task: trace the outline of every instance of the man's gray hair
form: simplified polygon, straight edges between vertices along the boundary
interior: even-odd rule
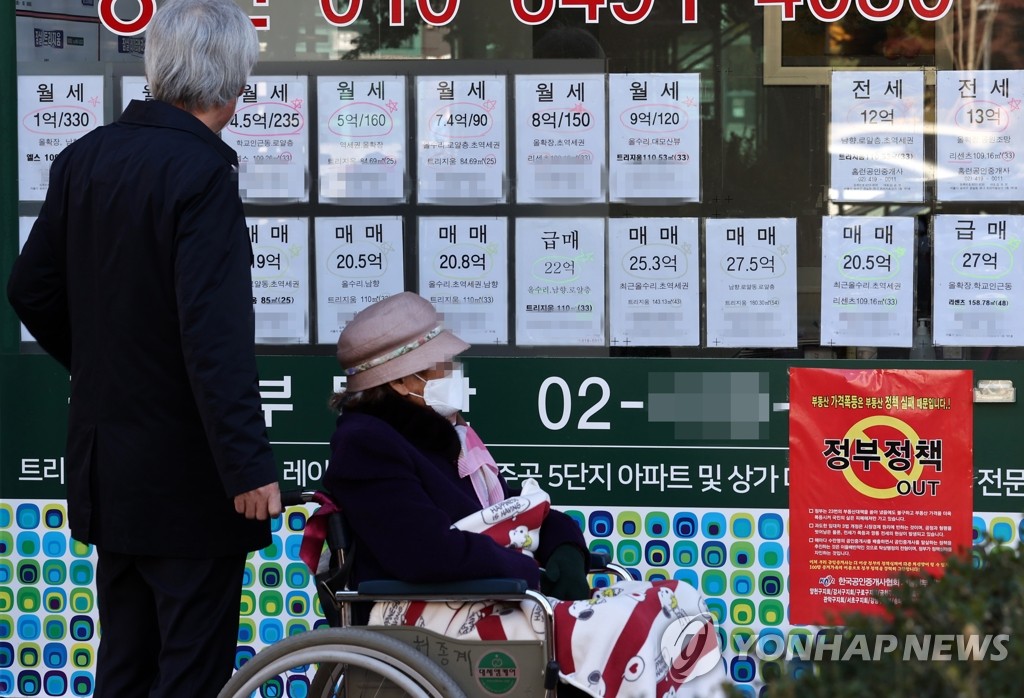
[[[157,99],[179,106],[190,112],[217,108],[236,100],[246,83],[258,57],[259,47],[256,31],[249,17],[231,0],[169,0],[158,9],[146,30],[145,70],[152,95]]]

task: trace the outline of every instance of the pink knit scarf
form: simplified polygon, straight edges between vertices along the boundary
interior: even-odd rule
[[[478,499],[484,508],[503,500],[504,496],[495,461],[480,438],[470,426],[460,424],[456,426],[462,447],[458,460],[458,473],[461,478],[469,478]]]

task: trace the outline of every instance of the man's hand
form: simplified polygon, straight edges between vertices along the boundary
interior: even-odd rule
[[[249,519],[265,520],[269,517],[275,517],[281,514],[282,510],[281,500],[279,487],[277,481],[238,495],[234,498],[235,511]]]

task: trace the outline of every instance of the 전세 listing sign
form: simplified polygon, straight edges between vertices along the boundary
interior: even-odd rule
[[[1024,124],[1020,113],[1024,91],[1024,71],[1015,70],[977,71],[938,71],[936,88],[936,123],[937,197],[939,201],[1019,201],[1024,193],[1024,167],[1020,159],[1020,151],[1024,137]]]
[[[833,71],[831,85],[831,117],[829,143],[831,170],[830,198],[835,201],[920,202],[924,200],[924,182],[927,178],[924,151],[924,73],[919,71]]]
[[[972,540],[973,372],[961,370],[826,369],[794,368],[790,370],[790,621],[794,624],[832,624],[844,613],[882,614],[882,608],[873,594],[893,585],[899,571],[921,571],[940,576],[949,554],[968,550]]]

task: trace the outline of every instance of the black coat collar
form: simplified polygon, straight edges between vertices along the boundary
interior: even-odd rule
[[[189,112],[160,100],[132,100],[122,114],[119,121],[126,123],[175,129],[193,134],[209,145],[231,165],[237,166],[238,161],[236,152],[205,124]]]
[[[392,392],[388,392],[382,399],[345,408],[345,412],[356,412],[376,417],[388,423],[409,440],[414,446],[420,450],[440,455],[450,462],[456,464],[461,450],[461,443],[454,427],[449,420],[428,407],[423,407],[411,402]]]

